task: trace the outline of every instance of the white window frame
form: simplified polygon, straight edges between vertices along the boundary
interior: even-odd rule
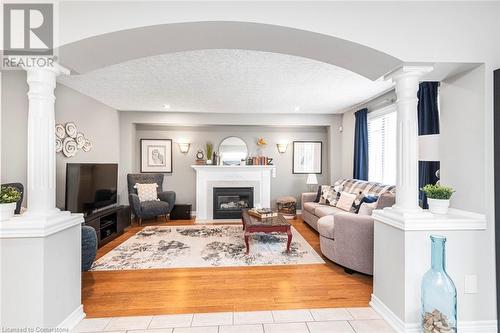
[[[382,117],[388,114],[392,113],[397,112],[397,109],[396,104],[393,104],[374,110],[368,113],[367,117],[368,127],[371,120]],[[368,181],[375,181],[379,182],[386,183],[386,181],[379,179],[370,179],[370,177],[369,177]],[[370,155],[370,153],[370,141],[368,138],[368,149]],[[369,157],[369,170],[368,175],[370,175],[370,156]],[[395,185],[396,179],[396,177],[394,177],[394,184],[386,184],[389,185]],[[397,127],[396,130],[396,136],[393,140],[397,140]],[[397,173],[397,169],[395,165],[395,170]]]

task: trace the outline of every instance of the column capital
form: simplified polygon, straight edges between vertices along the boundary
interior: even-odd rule
[[[34,73],[47,72],[52,73],[56,76],[63,75],[68,75],[70,74],[70,70],[64,67],[58,63],[56,62],[46,62],[41,65],[35,64],[29,65],[31,66],[23,65],[22,67],[26,72],[30,73]]]
[[[395,69],[389,73],[384,76],[384,80],[390,80],[394,82],[403,77],[420,77],[425,74],[433,71],[435,68],[431,65],[420,65],[406,64]]]

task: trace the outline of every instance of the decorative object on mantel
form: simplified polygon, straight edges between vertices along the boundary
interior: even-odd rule
[[[85,136],[82,132],[78,132],[76,126],[73,122],[69,122],[64,125],[62,124],[55,124],[56,143],[55,145],[56,153],[62,152],[65,157],[70,157],[75,156],[78,151],[82,149],[85,152],[89,152],[92,148],[92,143]]]
[[[257,149],[257,155],[261,156],[262,155],[264,154],[263,149],[267,144],[267,143],[264,138],[259,138],[256,144],[258,148]]]
[[[295,174],[308,174],[312,173],[321,174],[322,172],[322,141],[293,141],[293,167],[292,172]]]
[[[21,193],[15,187],[11,186],[1,186],[0,195],[0,221],[8,220],[13,217],[15,212],[17,203],[21,198]]]
[[[272,157],[262,156],[249,156],[246,163],[248,165],[273,165],[273,159]]]
[[[436,214],[447,214],[448,212],[451,197],[454,192],[453,188],[444,185],[436,184],[438,185],[428,184],[421,189],[427,197],[430,212]]]
[[[140,157],[141,163],[141,173],[173,173],[172,156],[172,139],[140,139],[141,153]]]
[[[206,157],[207,159],[206,164],[208,165],[212,165],[213,163],[212,159],[213,149],[213,144],[211,142],[207,142],[206,145],[206,152],[207,156]]]
[[[287,144],[285,143],[279,143],[277,144],[276,144],[278,152],[281,154],[284,154],[286,152],[287,148]]]
[[[445,247],[446,237],[438,235],[431,235],[431,267],[423,276],[421,288],[421,300],[422,328],[424,333],[456,333],[457,323],[457,295],[456,288],[452,280],[446,272],[446,263]]]
[[[248,154],[248,148],[246,142],[242,139],[238,137],[233,136],[225,138],[219,145],[218,150],[220,156],[220,165],[230,165],[234,166],[236,165],[240,165],[242,159],[246,159]]]
[[[205,158],[203,150],[198,150],[196,154],[196,162],[195,160],[196,165],[204,165],[205,163]]]

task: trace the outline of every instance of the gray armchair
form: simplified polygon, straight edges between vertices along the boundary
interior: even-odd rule
[[[163,191],[163,184],[164,174],[128,174],[127,178],[129,198],[129,203],[134,216],[139,219],[139,225],[142,225],[142,219],[148,219],[163,215],[166,218],[173,208],[175,203],[176,195],[174,191]],[[158,189],[157,187],[159,201],[148,201],[140,202],[136,189],[134,187],[136,183],[144,184],[149,183],[158,183]]]

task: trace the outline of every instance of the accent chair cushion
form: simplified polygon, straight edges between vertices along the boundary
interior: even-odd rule
[[[143,201],[145,202],[141,202],[141,209],[144,215],[147,216],[152,216],[165,215],[169,210],[169,203],[162,201]]]
[[[338,208],[348,212],[350,211],[357,196],[358,195],[347,192],[343,191],[341,194],[336,206]]]
[[[142,184],[136,183],[134,187],[137,191],[137,193],[141,202],[150,201],[159,201],[157,193],[158,184],[154,183],[146,184]]]

